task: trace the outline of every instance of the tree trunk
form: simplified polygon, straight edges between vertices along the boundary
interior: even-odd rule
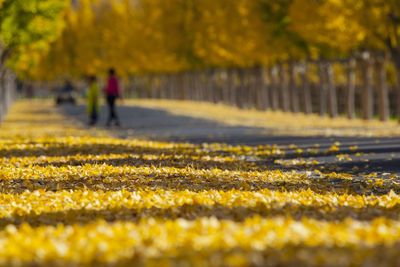
[[[237,95],[237,88],[235,84],[235,73],[234,69],[230,68],[228,71],[227,75],[229,92],[230,102],[229,100],[230,105],[231,105],[235,106],[237,102],[236,103]]]
[[[179,72],[177,75],[177,99],[180,100],[184,100],[185,96],[185,93],[184,74],[183,72]]]
[[[215,90],[214,99],[214,103],[218,103],[222,101],[223,95],[223,88],[222,75],[222,71],[221,69],[217,69],[215,72],[215,74],[213,77],[213,81]]]
[[[156,98],[158,99],[162,98],[162,88],[163,90],[162,85],[162,75],[158,74],[157,73],[155,82],[156,94]]]
[[[208,98],[208,88],[207,75],[206,71],[201,71],[200,76],[201,88],[203,88],[202,92],[202,96],[201,101],[208,101],[207,96]]]
[[[170,78],[170,74],[165,74],[164,77],[164,88],[163,88],[165,96],[165,99],[170,99],[170,89],[171,83]]]
[[[7,112],[8,106],[9,106],[7,94],[6,79],[6,74],[7,70],[5,68],[1,68],[3,69],[0,69],[0,110],[0,121],[2,121]]]
[[[296,82],[296,70],[294,62],[291,61],[289,64],[289,85],[291,104],[291,108],[292,112],[297,113],[299,112],[299,97],[298,88]]]
[[[185,77],[184,81],[185,91],[184,89],[185,95],[185,100],[192,100],[192,89],[193,91],[191,80],[191,73],[190,71],[186,71],[184,77]]]
[[[10,54],[11,50],[3,47],[0,47],[1,51],[0,56],[0,123],[4,117],[7,110],[7,106],[8,106],[6,94],[5,80],[7,69],[5,65],[6,62]]]
[[[136,76],[135,79],[135,88],[136,96],[137,98],[141,98],[141,78],[140,76]]]
[[[193,101],[197,101],[198,99],[198,93],[199,87],[198,89],[197,75],[197,71],[195,70],[191,72],[191,82],[192,86],[191,91],[192,99]]]
[[[255,68],[246,68],[246,76],[247,86],[246,97],[247,95],[246,104],[247,108],[252,108],[257,107],[256,92],[257,92],[256,81],[256,72]]]
[[[398,29],[399,29],[400,25],[398,21],[396,16],[393,16],[392,19],[393,24],[392,24],[395,28],[393,32],[394,32],[394,36],[395,42],[393,42],[393,39],[389,38],[386,41],[386,45],[388,49],[390,52],[391,57],[394,63],[396,71],[397,89],[397,111],[396,109],[397,116],[399,121],[400,119],[400,45],[399,41],[400,37]]]
[[[334,74],[333,69],[331,63],[327,63],[325,70],[326,72],[327,86],[329,99],[328,98],[329,113],[330,117],[334,118],[337,117],[338,113],[337,107],[337,103],[336,88],[334,82]]]
[[[146,97],[149,98],[153,98],[153,92],[154,94],[153,85],[153,75],[149,75],[145,78],[147,78],[146,85]]]
[[[161,99],[166,99],[166,91],[167,85],[166,80],[166,76],[167,75],[163,74],[159,76],[159,81],[160,79],[159,86],[160,93],[159,95]]]
[[[1,65],[0,68],[0,122],[3,120],[5,113],[6,99],[5,94],[4,77],[3,79],[4,75],[3,73],[4,71]]]
[[[15,94],[15,79],[13,73],[11,73],[11,70],[7,69],[6,76],[5,84],[6,94],[6,109],[5,113],[7,113],[7,112],[11,106],[14,100]]]
[[[369,56],[369,54],[364,54],[366,55],[363,61],[362,68],[362,82],[363,80],[362,87],[362,118],[366,120],[371,120],[373,117],[373,97],[372,76],[372,69],[371,60]]]
[[[346,112],[349,119],[354,119],[355,113],[355,87],[356,75],[355,73],[356,63],[355,59],[351,58],[350,58],[348,62],[347,69],[347,91],[346,108]]]
[[[239,90],[237,100],[237,105],[238,107],[243,109],[246,98],[246,74],[244,69],[243,68],[239,68],[238,70],[239,82]]]
[[[201,70],[196,70],[196,81],[198,90],[197,95],[197,101],[203,101],[204,99],[205,89],[203,81],[203,74]]]
[[[376,59],[375,64],[376,86],[378,97],[378,101],[379,119],[382,121],[387,121],[389,118],[389,101],[388,96],[387,81],[386,64],[387,64],[385,56],[378,56]]]
[[[210,102],[214,102],[214,98],[215,90],[214,85],[215,87],[214,80],[214,74],[215,74],[214,70],[211,69],[206,71],[205,80],[206,78],[206,101]]]
[[[168,98],[170,99],[174,99],[175,97],[174,90],[175,92],[175,75],[173,74],[168,74]]]
[[[143,98],[150,98],[149,87],[150,89],[149,84],[149,77],[147,76],[142,78],[143,82],[142,91]]]
[[[222,69],[220,72],[220,81],[222,89],[222,96],[221,100],[224,104],[228,104],[229,102],[229,92],[228,75],[228,70],[226,69]]]
[[[320,62],[318,65],[319,79],[319,84],[320,88],[319,93],[320,91],[319,98],[319,112],[320,116],[324,116],[326,113],[326,101],[327,95],[326,97],[327,92],[326,79],[326,73],[325,71],[326,67],[324,62]]]
[[[256,97],[257,109],[261,110],[265,110],[269,108],[269,99],[268,94],[269,96],[268,88],[265,82],[266,75],[265,74],[265,70],[263,66],[259,66],[255,68],[256,74],[256,82],[255,86],[256,92]]]
[[[176,95],[177,89],[177,75],[175,74],[170,74],[170,99],[174,99],[174,101],[177,97]]]
[[[162,84],[162,75],[158,74],[157,73],[155,81],[156,95],[155,95],[157,99],[160,99],[161,98]]]
[[[279,109],[279,96],[277,84],[277,73],[278,71],[276,67],[274,66],[269,68],[269,85],[271,96],[270,95],[271,100],[271,104],[272,110],[276,111],[277,110]]]
[[[289,99],[290,99],[288,90],[288,86],[286,78],[286,72],[283,63],[279,63],[279,76],[280,92],[281,98],[280,96],[281,102],[281,107],[284,112],[288,112],[289,110],[290,104]]]
[[[398,50],[395,48],[394,47],[390,47],[391,56],[395,66],[396,72],[396,79],[397,97],[397,111],[396,109],[397,118],[400,122],[400,46]]]
[[[129,77],[129,90],[128,94],[130,95],[127,95],[131,98],[136,98],[138,97],[137,88],[137,84],[136,86],[137,81],[136,77],[133,75]]]
[[[396,83],[397,91],[397,111],[396,109],[397,116],[397,120],[400,121],[400,60],[396,65],[396,75],[397,85]]]
[[[306,62],[304,62],[301,69],[301,73],[303,100],[303,110],[305,114],[311,114],[312,112],[312,107],[311,94],[309,82],[308,77],[308,63]]]
[[[185,71],[184,74],[184,100],[190,100],[191,98],[191,88],[190,77],[190,73],[189,71]]]
[[[155,78],[154,75],[149,75],[148,78],[147,87],[148,85],[148,90],[147,90],[149,93],[149,98],[154,99],[155,97],[155,80],[154,82]]]

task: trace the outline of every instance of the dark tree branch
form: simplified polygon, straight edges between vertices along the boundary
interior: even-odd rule
[[[7,47],[6,48],[5,47],[1,53],[0,58],[0,66],[3,66],[11,54],[11,49]]]

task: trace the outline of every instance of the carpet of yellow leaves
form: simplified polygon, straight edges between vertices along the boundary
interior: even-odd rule
[[[374,174],[362,179],[356,175],[312,169],[319,162],[306,162],[300,158],[287,161],[278,158],[287,151],[294,150],[301,154],[301,149],[295,146],[281,147],[270,145],[254,147],[219,144],[206,144],[200,145],[160,142],[132,139],[118,139],[107,136],[107,132],[96,129],[80,129],[75,127],[47,102],[18,102],[0,129],[0,264],[6,266],[12,265],[103,266],[115,265],[120,266],[186,266],[191,265],[208,266],[325,265],[336,266],[371,265],[392,266],[400,264],[400,185],[395,175],[382,179]],[[294,171],[285,171],[248,159],[275,159],[283,165],[298,166]],[[325,153],[336,152],[337,144],[333,144]],[[346,155],[338,154],[340,158],[346,159]]]

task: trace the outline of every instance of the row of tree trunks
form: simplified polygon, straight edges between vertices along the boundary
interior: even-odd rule
[[[281,62],[277,65],[269,67],[259,66],[247,68],[212,69],[182,72],[175,74],[157,74],[132,77],[129,81],[131,94],[141,98],[160,98],[211,102],[216,103],[222,103],[243,108],[255,108],[259,110],[279,110],[296,113],[302,112],[306,114],[317,112],[322,116],[328,115],[333,118],[339,116],[338,85],[336,81],[334,64],[341,64],[342,69],[345,73],[346,84],[341,86],[340,92],[344,92],[345,103],[341,104],[345,108],[339,113],[346,114],[348,118],[353,119],[356,113],[356,92],[360,89],[361,118],[368,120],[373,119],[374,115],[378,115],[380,120],[385,121],[389,119],[389,105],[387,79],[387,60],[385,56],[377,57],[365,56],[358,60],[352,58],[338,63],[323,60],[316,62]],[[315,77],[315,73],[318,78],[311,81],[310,77]],[[315,111],[313,109],[313,104],[318,104]],[[377,114],[373,108],[377,106]],[[311,68],[314,63],[317,68]],[[312,88],[317,88],[317,92]]]

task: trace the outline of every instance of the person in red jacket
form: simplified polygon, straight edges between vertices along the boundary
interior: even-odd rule
[[[115,121],[115,125],[120,126],[120,122],[117,114],[115,108],[116,99],[120,97],[120,93],[118,80],[115,75],[115,70],[111,68],[109,71],[109,77],[106,89],[105,90],[106,97],[109,110],[109,116],[107,122],[107,126],[111,125],[112,121]]]

